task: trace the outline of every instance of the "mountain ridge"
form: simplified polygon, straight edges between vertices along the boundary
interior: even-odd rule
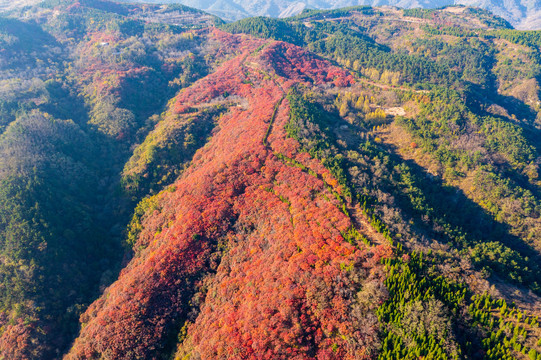
[[[416,8],[437,9],[448,7],[463,6],[480,8],[490,11],[495,15],[503,18],[510,22],[515,28],[523,30],[534,30],[541,29],[541,5],[538,0],[514,0],[510,2],[502,3],[495,0],[426,0],[422,1],[412,0],[386,0],[382,1],[333,0],[321,1],[313,0],[305,2],[300,1],[278,0],[267,1],[263,0],[247,2],[240,0],[222,0],[214,1],[183,0],[179,3],[203,10],[218,16],[228,21],[233,21],[252,16],[264,16],[282,18],[297,15],[306,9],[329,10],[353,6],[394,7],[408,9]]]
[[[159,211],[164,217],[160,231],[146,223],[136,246],[142,249],[123,272],[119,280],[82,317],[84,328],[67,359],[101,355],[104,347],[114,358],[130,358],[128,348],[138,357],[153,357],[151,350],[163,342],[164,330],[147,327],[155,321],[138,321],[139,314],[156,311],[155,295],[168,304],[157,307],[171,312],[188,299],[178,297],[173,283],[184,286],[184,268],[202,267],[214,250],[206,249],[205,243],[223,238],[230,254],[240,253],[244,260],[239,264],[226,253],[217,262],[216,274],[204,280],[212,287],[213,277],[230,285],[216,287],[218,304],[209,304],[209,308],[224,307],[225,319],[236,318],[242,313],[255,318],[220,326],[215,316],[223,311],[205,312],[206,306],[202,304],[199,330],[190,330],[190,356],[219,357],[239,351],[249,357],[264,358],[266,351],[262,341],[270,345],[290,331],[286,324],[291,321],[310,327],[341,317],[346,322],[347,312],[320,319],[331,307],[317,310],[310,305],[300,289],[291,294],[275,293],[276,299],[271,300],[269,292],[263,290],[253,293],[248,282],[263,288],[291,280],[291,286],[308,286],[311,277],[325,276],[330,282],[340,262],[362,263],[364,255],[347,243],[340,244],[340,232],[346,231],[350,221],[340,212],[331,192],[341,191],[326,169],[299,151],[293,142],[287,140],[284,130],[288,109],[286,93],[297,81],[308,81],[317,86],[329,80],[345,86],[352,80],[347,73],[309,55],[299,48],[285,43],[252,39],[215,30],[211,37],[219,39],[223,48],[238,54],[223,64],[211,75],[178,94],[168,110],[178,115],[203,105],[227,92],[227,98],[242,98],[248,105],[233,108],[219,119],[214,137],[196,154],[192,165],[172,187],[158,196],[163,204]],[[288,347],[277,351],[273,356],[297,356],[317,351],[308,340],[301,348]],[[211,345],[229,334],[228,326],[238,328],[240,338],[230,337],[228,346]],[[147,279],[155,279],[157,275],[169,283],[167,292],[156,282],[156,293]],[[307,192],[294,185],[298,181],[308,184],[318,203],[311,202]],[[277,327],[272,337],[262,335],[257,328]],[[118,311],[112,319],[110,309],[137,306],[138,311]],[[346,354],[345,344],[337,338],[332,338],[338,347],[337,354]],[[292,223],[277,224],[284,211],[292,217]],[[313,175],[291,166],[297,162],[310,169]],[[331,246],[330,253],[309,250],[317,244],[318,248]],[[254,274],[260,266],[269,269],[260,279]],[[334,229],[324,222],[327,217],[336,217]],[[329,285],[330,296],[336,297],[336,301],[352,301],[333,293]],[[188,310],[180,310],[170,317],[186,317]],[[303,218],[309,214],[311,230],[305,228]],[[268,209],[259,209],[256,204],[262,201],[268,204]],[[303,239],[300,234],[309,230],[315,235]],[[239,272],[254,273],[248,280],[240,276]],[[162,234],[163,240],[153,238],[157,231]],[[243,232],[230,232],[232,228],[245,228]],[[351,358],[359,358],[360,353],[348,353]],[[124,295],[132,287],[137,294]],[[317,352],[330,356],[328,348]],[[278,311],[277,304],[281,304],[288,309]],[[329,200],[325,202],[319,192],[325,193]],[[278,248],[283,255],[271,256]],[[162,259],[154,265],[148,264],[153,259]],[[204,331],[204,343],[197,331]],[[300,313],[283,317],[284,312]],[[321,221],[321,230],[316,230],[316,223]],[[137,339],[137,346],[126,339]],[[266,232],[272,226],[274,235]],[[127,284],[128,279],[133,279],[134,285]],[[370,263],[377,263],[378,259],[372,258]],[[159,315],[160,320],[170,316]]]
[[[437,9],[459,7],[464,6],[484,9],[490,11],[495,15],[503,18],[510,22],[515,28],[522,30],[534,30],[541,29],[541,10],[537,10],[541,5],[534,0],[513,0],[513,3],[499,4],[493,1],[467,0],[449,1],[445,0],[425,1],[408,0],[396,1],[354,1],[350,0],[334,1],[313,1],[307,2],[282,0],[278,1],[257,1],[244,4],[241,0],[186,0],[174,1],[168,0],[162,1],[154,0],[144,1],[140,3],[167,4],[181,4],[213,14],[227,21],[234,21],[253,16],[263,16],[279,18],[291,17],[299,14],[305,10],[332,10],[346,7],[359,6],[386,7],[408,9],[420,8],[425,9]],[[29,0],[7,1],[0,1],[0,12],[10,12],[22,7],[38,4],[41,0]]]

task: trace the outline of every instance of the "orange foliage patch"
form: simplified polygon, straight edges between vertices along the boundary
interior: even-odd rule
[[[161,210],[146,218],[136,248],[144,247],[122,272],[119,278],[82,316],[82,330],[67,358],[72,359],[106,356],[117,359],[153,358],[181,319],[192,319],[184,346],[185,350],[205,358],[271,359],[278,358],[361,359],[368,357],[364,345],[374,341],[377,330],[373,322],[368,327],[358,326],[363,317],[351,310],[361,283],[366,278],[379,279],[379,259],[387,254],[385,249],[360,249],[345,242],[341,234],[351,226],[351,220],[338,209],[338,202],[326,187],[324,181],[280,160],[274,153],[282,153],[304,164],[331,181],[331,175],[319,162],[298,151],[298,144],[285,136],[284,126],[288,120],[288,105],[284,97],[289,87],[298,82],[318,84],[327,81],[351,82],[348,74],[292,45],[231,35],[216,30],[210,35],[227,46],[236,46],[239,54],[225,63],[212,74],[179,93],[169,111],[179,113],[226,93],[247,99],[247,108],[235,107],[219,119],[218,130],[207,145],[196,153],[191,166],[176,183],[174,191],[160,193]],[[269,45],[257,55],[252,52],[263,44]],[[267,143],[263,142],[272,119],[273,123]]]

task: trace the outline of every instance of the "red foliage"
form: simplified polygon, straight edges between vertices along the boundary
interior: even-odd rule
[[[219,119],[218,130],[207,145],[196,153],[191,166],[176,183],[174,191],[160,193],[161,210],[145,218],[136,248],[143,248],[122,272],[119,278],[82,316],[82,330],[67,359],[105,357],[118,359],[153,358],[180,319],[190,318],[199,303],[200,313],[189,328],[185,347],[202,358],[289,358],[358,359],[367,357],[363,344],[371,343],[377,331],[373,326],[364,328],[358,324],[363,320],[352,308],[361,281],[368,277],[379,277],[375,269],[386,249],[361,250],[344,241],[341,234],[351,226],[350,219],[338,209],[338,204],[322,179],[283,162],[274,153],[279,152],[302,162],[329,182],[333,178],[319,162],[298,151],[298,144],[285,136],[284,127],[288,118],[288,104],[284,99],[285,91],[296,82],[317,83],[339,79],[348,82],[348,75],[297,47],[273,41],[258,55],[253,51],[265,42],[215,30],[211,36],[226,46],[235,46],[240,54],[225,63],[215,72],[179,93],[169,112],[174,114],[208,101],[226,92],[246,99],[249,105],[244,109],[234,107]],[[268,140],[263,143],[272,118],[274,120]]]
[[[302,81],[317,84],[329,81],[333,81],[341,86],[351,85],[354,81],[352,76],[342,69],[331,66],[327,61],[316,56],[299,47],[286,43],[280,42],[276,42],[262,51],[261,58],[270,65],[275,73],[290,81]]]
[[[50,356],[51,349],[47,347],[44,337],[44,329],[39,329],[36,322],[25,322],[22,318],[17,319],[15,323],[6,323],[4,314],[0,314],[0,324],[2,325],[3,331],[0,337],[0,348],[2,359],[30,360]]]
[[[79,1],[75,1],[66,8],[66,11],[69,12],[75,9],[77,9],[81,7],[81,5]]]

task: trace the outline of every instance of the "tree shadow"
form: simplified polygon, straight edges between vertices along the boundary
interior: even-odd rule
[[[512,279],[505,265],[490,267],[495,273],[511,282],[531,287],[535,281],[541,278],[541,270],[538,265],[541,260],[540,254],[526,241],[511,233],[511,226],[495,219],[492,214],[468,197],[461,188],[444,184],[441,178],[433,176],[425,169],[412,160],[405,160],[398,154],[397,149],[394,145],[386,144],[385,146],[391,159],[397,163],[403,162],[409,167],[415,177],[415,186],[422,190],[426,200],[426,206],[433,209],[435,217],[442,219],[444,224],[448,224],[450,228],[439,231],[435,230],[434,219],[426,219],[426,214],[416,210],[414,205],[408,196],[395,187],[392,191],[401,209],[406,209],[415,227],[425,230],[437,240],[450,245],[458,250],[463,250],[483,243],[496,242],[511,250],[518,252],[525,261],[531,271],[521,269],[522,282]],[[492,264],[497,266],[500,259],[495,258]],[[466,241],[457,241],[455,235],[461,237]]]
[[[518,253],[529,269],[517,267],[509,268],[510,264],[502,262],[501,253],[492,253],[496,257],[478,262],[476,266],[479,270],[488,265],[492,272],[512,283],[530,287],[533,291],[539,291],[535,282],[541,278],[541,270],[539,266],[541,259],[539,252],[523,239],[513,234],[511,226],[495,219],[493,215],[466,195],[462,189],[445,184],[442,179],[431,174],[413,160],[404,159],[394,144],[375,144],[381,155],[389,157],[387,168],[389,172],[387,181],[377,184],[384,191],[394,196],[397,207],[402,210],[407,220],[411,221],[413,228],[429,235],[436,240],[460,251],[480,245],[494,242],[503,245],[502,251],[509,249]],[[348,150],[358,149],[362,142],[360,137],[352,141],[354,133],[360,134],[362,129],[333,114],[328,113],[333,122],[335,136],[348,143]],[[395,167],[403,163],[407,165],[412,175],[409,187],[400,183],[400,170]],[[415,188],[419,189],[424,197],[423,203],[419,204],[418,198],[413,198],[407,195]],[[515,278],[517,274],[523,279],[519,281]],[[340,130],[349,134],[339,135]]]

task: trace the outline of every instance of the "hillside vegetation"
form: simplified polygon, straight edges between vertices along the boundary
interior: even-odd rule
[[[462,7],[439,10],[405,10],[358,7],[327,11],[311,10],[287,19],[251,18],[227,24],[210,15],[179,5],[134,5],[95,0],[78,1],[50,0],[0,17],[0,358],[10,359],[541,359],[541,178],[540,32],[520,32],[488,12]]]

